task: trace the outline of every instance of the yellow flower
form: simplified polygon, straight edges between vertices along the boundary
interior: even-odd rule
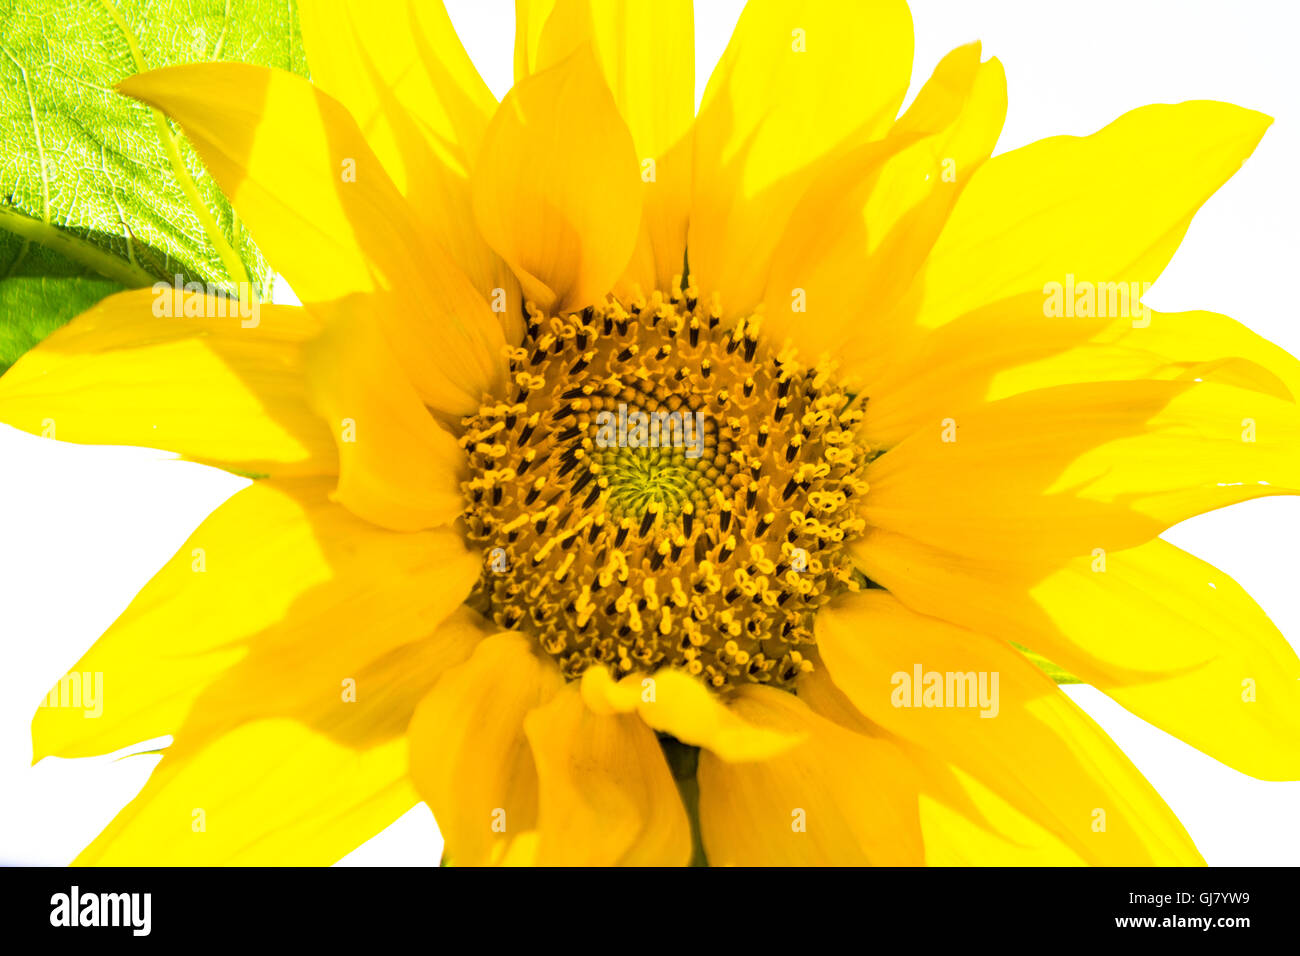
[[[154,446],[260,478],[211,515],[74,669],[106,674],[103,718],[46,707],[34,719],[36,755],[87,756],[174,734],[145,789],[79,858],[86,863],[329,863],[424,799],[434,811],[452,863],[879,863],[1200,863],[1180,823],[1129,761],[1032,661],[1049,661],[1231,767],[1268,780],[1300,777],[1300,663],[1258,607],[1229,578],[1157,536],[1197,512],[1300,488],[1300,368],[1292,358],[1223,315],[1150,313],[1141,302],[1198,208],[1252,152],[1270,120],[1216,101],[1143,107],[1090,136],[1050,139],[989,159],[1006,111],[1003,69],[972,44],[950,53],[899,119],[911,67],[911,20],[904,2],[749,3],[694,115],[692,13],[687,0],[519,2],[514,88],[498,106],[474,70],[439,3],[341,0],[304,4],[303,27],[314,81],[237,63],[178,66],[131,78],[121,88],[178,122],[303,307],[262,306],[258,319],[156,317],[159,294],[185,314],[185,293],[123,292],[60,330],[0,378],[0,418],[32,432],[52,418],[66,441]]]

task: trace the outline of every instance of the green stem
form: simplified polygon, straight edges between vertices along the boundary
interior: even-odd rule
[[[691,826],[692,848],[692,857],[689,865],[693,867],[708,867],[708,863],[702,841],[699,820],[699,788],[697,774],[700,748],[684,744],[671,736],[660,735],[659,742],[679,790]]]

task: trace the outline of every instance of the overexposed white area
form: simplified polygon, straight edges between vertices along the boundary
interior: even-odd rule
[[[1210,97],[1269,112],[1277,120],[1245,167],[1196,217],[1182,247],[1146,300],[1157,310],[1210,309],[1232,315],[1295,353],[1300,353],[1300,322],[1293,285],[1300,256],[1300,188],[1294,166],[1300,151],[1300,73],[1293,43],[1300,30],[1300,6],[1289,0],[1096,0],[1044,3],[1034,0],[915,0],[916,45],[913,94],[948,49],[977,38],[1006,68],[1011,103],[999,152],[1054,134],[1089,134],[1122,113],[1147,103]],[[147,450],[72,446],[29,436],[0,425],[0,795],[0,863],[66,863],[144,783],[156,756],[44,761],[30,768],[29,717],[48,688],[102,632],[203,517],[247,481]],[[1107,730],[1172,805],[1211,864],[1300,864],[1300,783],[1266,783],[1242,776],[1128,714],[1091,687],[1067,690]],[[1295,646],[1300,644],[1300,605],[1295,592],[1300,561],[1300,501],[1272,497],[1187,521],[1166,537],[1224,569],[1249,589]],[[451,0],[451,15],[490,88],[500,97],[511,85],[512,0]],[[343,861],[359,865],[436,863],[441,845],[427,808],[420,806]],[[698,95],[743,6],[739,0],[699,0],[696,17]]]

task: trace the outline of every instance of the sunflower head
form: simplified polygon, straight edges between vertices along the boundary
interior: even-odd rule
[[[696,111],[692,11],[687,0],[519,0],[513,89],[499,102],[481,81],[437,2],[326,0],[301,6],[312,79],[241,64],[186,64],[133,76],[118,88],[175,120],[302,306],[265,305],[254,328],[202,308],[160,323],[146,288],[108,298],[19,361],[0,381],[3,420],[37,432],[49,418],[66,440],[150,445],[261,478],[219,507],[75,669],[103,673],[113,702],[94,722],[44,708],[34,722],[38,754],[87,755],[170,734],[176,739],[136,802],[83,854],[83,862],[332,862],[422,800],[432,809],[453,863],[643,864],[1190,863],[1201,858],[1178,820],[1122,752],[1043,672],[1086,680],[1144,718],[1241,770],[1274,780],[1300,776],[1300,662],[1241,588],[1158,535],[1189,516],[1261,495],[1300,493],[1300,365],[1224,315],[1097,313],[1101,294],[1053,313],[1048,289],[1145,289],[1169,260],[1195,211],[1255,148],[1268,118],[1224,103],[1198,102],[1140,108],[1089,137],[1058,137],[993,156],[1007,107],[1004,72],[973,43],[946,55],[900,116],[912,69],[911,17],[903,0],[749,3]],[[195,840],[188,814],[208,805],[216,826]]]
[[[468,535],[489,555],[475,594],[497,625],[527,632],[572,680],[593,664],[609,665],[618,676],[670,666],[680,668],[720,690],[748,681],[790,688],[814,665],[808,654],[815,611],[836,592],[857,587],[846,545],[865,525],[853,511],[867,489],[863,474],[868,458],[856,431],[863,414],[829,371],[801,364],[793,349],[777,351],[763,338],[758,318],[722,322],[719,306],[704,304],[690,288],[622,304],[615,302],[564,315],[546,315],[531,307],[523,342],[509,350],[509,392],[465,419],[462,441],[472,472],[464,486]]]

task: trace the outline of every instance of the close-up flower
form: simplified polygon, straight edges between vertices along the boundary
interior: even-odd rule
[[[201,224],[227,282],[158,281],[184,257],[142,242],[128,264],[150,275],[97,302],[24,352],[0,378],[0,423],[64,442],[152,447],[250,479],[203,522],[68,673],[104,675],[103,714],[41,706],[31,723],[34,757],[88,757],[171,736],[145,786],[75,861],[95,865],[333,864],[422,801],[433,811],[448,865],[1201,865],[1203,856],[1165,799],[1061,685],[1080,682],[1228,767],[1260,780],[1300,780],[1300,660],[1263,611],[1229,576],[1159,536],[1184,519],[1256,497],[1300,494],[1300,363],[1234,319],[1210,311],[1156,312],[1143,301],[1200,208],[1250,157],[1272,123],[1264,113],[1212,99],[1140,107],[1089,135],[1046,138],[994,156],[1009,102],[1003,65],[974,42],[950,51],[903,109],[913,72],[913,20],[905,0],[749,0],[696,108],[694,19],[690,0],[517,0],[513,88],[497,102],[437,0],[301,0],[304,65],[206,60],[133,70],[110,94],[165,134],[182,192],[225,202]],[[272,304],[250,290],[263,259],[302,304]]]

